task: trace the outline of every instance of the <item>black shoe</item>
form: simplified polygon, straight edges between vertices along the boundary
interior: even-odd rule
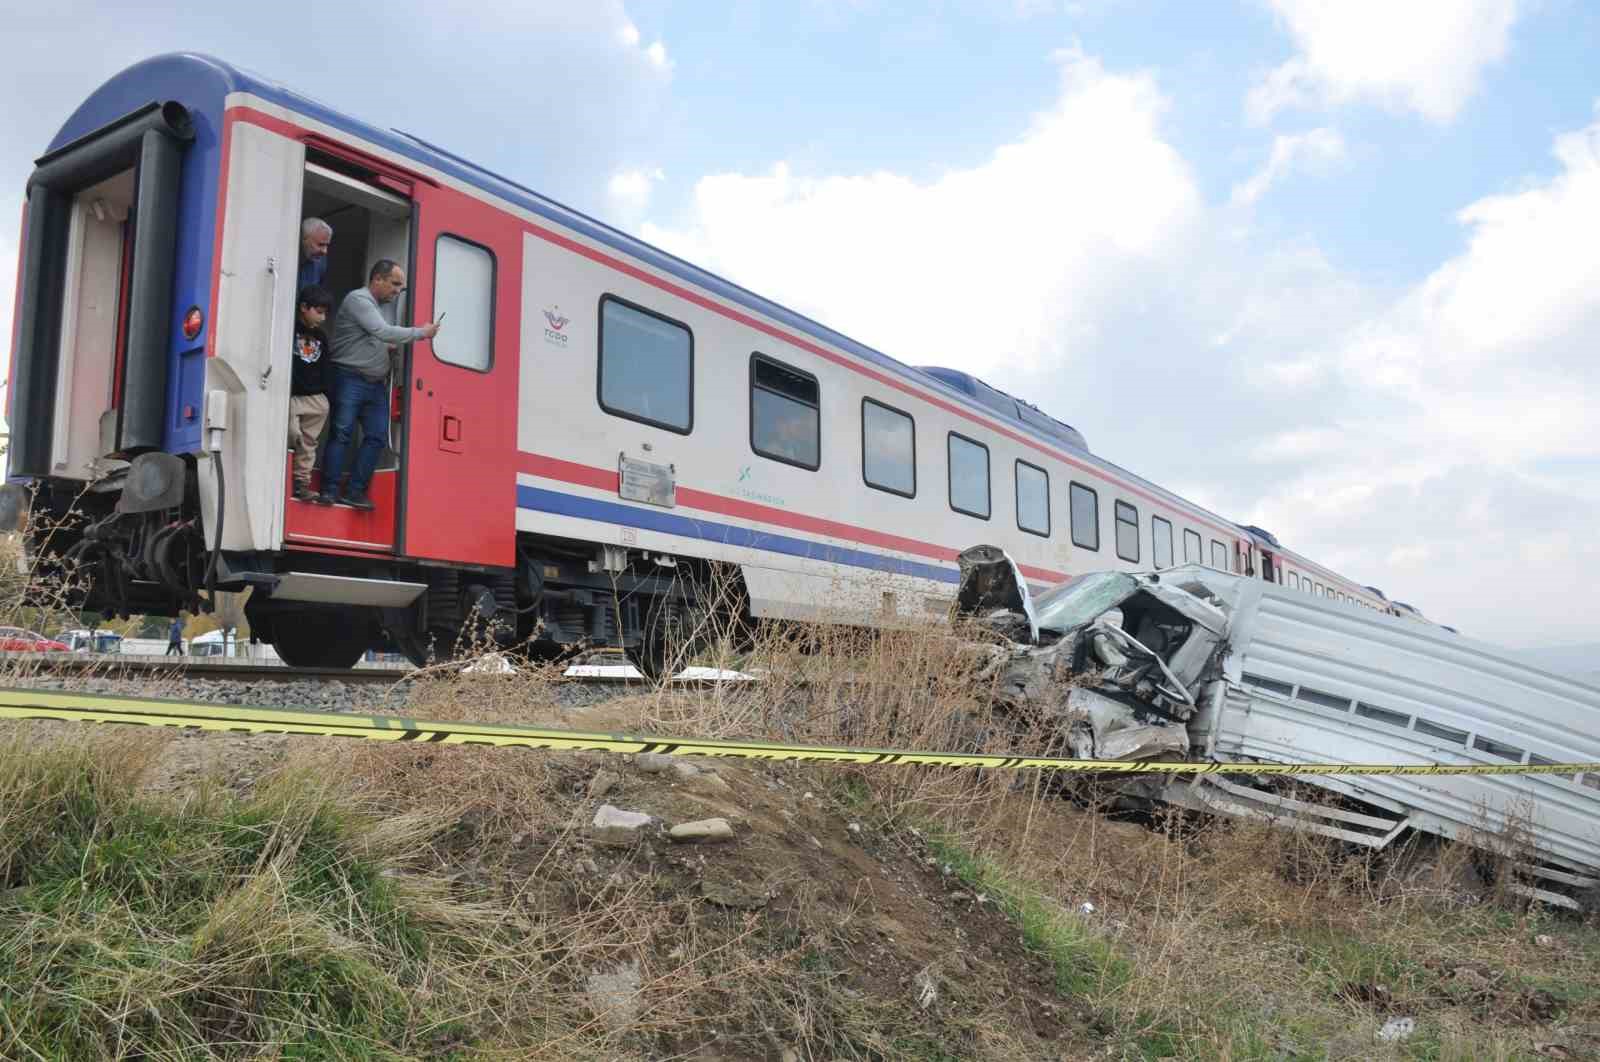
[[[371,511],[375,509],[375,505],[365,492],[350,494],[341,500],[340,504],[362,511]]]
[[[337,503],[337,495],[325,490],[314,496],[311,500],[316,504],[324,506],[331,506]]]
[[[315,496],[311,490],[308,484],[300,483],[294,485],[292,496],[294,500],[302,502],[308,502],[313,500]]]

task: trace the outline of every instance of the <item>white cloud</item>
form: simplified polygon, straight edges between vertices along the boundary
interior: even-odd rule
[[[1592,426],[1600,421],[1600,286],[1600,123],[1555,140],[1560,174],[1475,203],[1459,213],[1465,246],[1410,290],[1381,294],[1333,266],[1316,246],[1277,246],[1242,223],[1232,203],[1208,206],[1160,126],[1165,103],[1151,77],[1112,72],[1076,51],[1062,55],[1059,98],[1018,139],[995,148],[982,164],[921,180],[890,171],[807,176],[780,162],[764,172],[702,177],[680,222],[641,226],[648,238],[914,364],[944,363],[973,371],[1084,428],[1094,450],[1229,516],[1268,527],[1294,548],[1490,640],[1525,644],[1600,640],[1591,611],[1568,606],[1572,593],[1600,594],[1600,442]],[[1257,198],[1285,174],[1338,161],[1343,143],[1331,129],[1280,139],[1261,174],[1235,192],[1237,202]]]
[[[1297,166],[1316,172],[1325,170],[1330,164],[1344,158],[1346,150],[1344,140],[1337,130],[1321,127],[1302,134],[1276,136],[1268,161],[1263,168],[1233,189],[1231,199],[1235,205],[1249,206],[1258,201],[1270,187]]]
[[[663,42],[658,40],[640,49],[642,35],[636,24],[624,16],[618,28],[618,38],[625,48],[638,49],[651,65],[659,70],[670,71],[672,65]]]
[[[620,171],[612,175],[607,184],[607,194],[614,208],[624,215],[634,217],[642,214],[649,205],[654,185],[664,180],[665,174],[660,168],[651,170],[633,169]]]
[[[1164,102],[1149,77],[1113,75],[1077,51],[1059,53],[1062,93],[1054,108],[1036,116],[1026,136],[997,148],[982,165],[923,182],[889,172],[820,177],[801,176],[781,161],[763,175],[723,174],[703,178],[695,185],[691,217],[681,226],[644,225],[644,236],[759,291],[777,293],[865,341],[882,344],[910,362],[969,363],[1007,357],[1030,362],[1063,357],[1097,325],[1096,303],[1120,299],[1138,264],[1163,255],[1201,211],[1200,197],[1186,165],[1158,133]]]
[[[1446,622],[1458,622],[1487,637],[1526,643],[1585,639],[1595,634],[1594,610],[1575,606],[1576,594],[1600,594],[1600,544],[1592,533],[1600,516],[1600,368],[1592,354],[1600,345],[1600,251],[1591,236],[1600,229],[1600,125],[1600,121],[1554,141],[1561,173],[1515,192],[1481,199],[1457,215],[1470,234],[1465,248],[1380,314],[1357,324],[1314,356],[1326,371],[1283,384],[1283,400],[1317,405],[1320,390],[1345,394],[1336,423],[1284,428],[1261,442],[1260,460],[1286,459],[1266,481],[1280,484],[1259,503],[1258,514],[1300,540],[1319,542],[1329,556],[1385,556],[1377,571],[1390,583],[1422,585],[1417,603]]]
[[[1249,95],[1248,108],[1253,118],[1263,122],[1287,107],[1367,101],[1416,112],[1434,122],[1450,121],[1477,89],[1482,71],[1505,56],[1510,30],[1518,15],[1518,0],[1337,0],[1268,0],[1297,47],[1297,54],[1267,75]]]

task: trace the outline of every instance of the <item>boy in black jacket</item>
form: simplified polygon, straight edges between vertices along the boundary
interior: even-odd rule
[[[310,484],[318,440],[329,415],[329,400],[326,392],[325,373],[330,352],[328,339],[322,327],[333,307],[333,298],[327,290],[317,285],[309,285],[299,290],[293,340],[289,432],[289,444],[295,455],[293,496],[296,501],[309,502],[315,496]]]

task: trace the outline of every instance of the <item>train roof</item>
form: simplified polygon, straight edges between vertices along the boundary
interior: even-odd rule
[[[1256,525],[1240,524],[1241,528],[1272,546],[1281,548],[1281,545],[1275,536],[1270,532]]]
[[[257,74],[207,55],[183,52],[155,56],[127,68],[96,89],[65,122],[47,150],[55,150],[154,100],[177,100],[189,108],[196,123],[196,146],[219,147],[227,96],[244,92],[351,134],[570,229],[659,270],[924,387],[959,398],[981,410],[996,412],[995,406],[978,398],[985,384],[966,373],[951,369],[919,370],[779,304],[410,133],[365,122]],[[1017,411],[1008,417],[1009,425],[1046,442],[1090,455],[1082,433],[1018,399]],[[1242,530],[1239,525],[1096,454],[1091,459],[1138,486],[1205,517],[1218,526]],[[1347,578],[1296,554],[1299,561],[1340,579]]]
[[[1020,422],[1052,436],[1066,445],[1087,453],[1089,448],[1082,434],[1070,425],[1050,416],[1026,400],[1018,399],[961,370],[934,366],[918,366],[920,371],[942,382],[1005,417]]]

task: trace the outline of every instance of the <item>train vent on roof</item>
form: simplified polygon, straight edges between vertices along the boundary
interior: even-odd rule
[[[1281,544],[1272,533],[1260,527],[1253,525],[1242,524],[1241,527],[1248,532],[1264,540],[1273,546],[1282,549]]]
[[[1006,418],[1023,424],[1070,447],[1088,453],[1089,448],[1083,435],[1073,427],[1046,414],[1028,402],[1015,398],[962,371],[943,367],[921,366],[920,371]]]

